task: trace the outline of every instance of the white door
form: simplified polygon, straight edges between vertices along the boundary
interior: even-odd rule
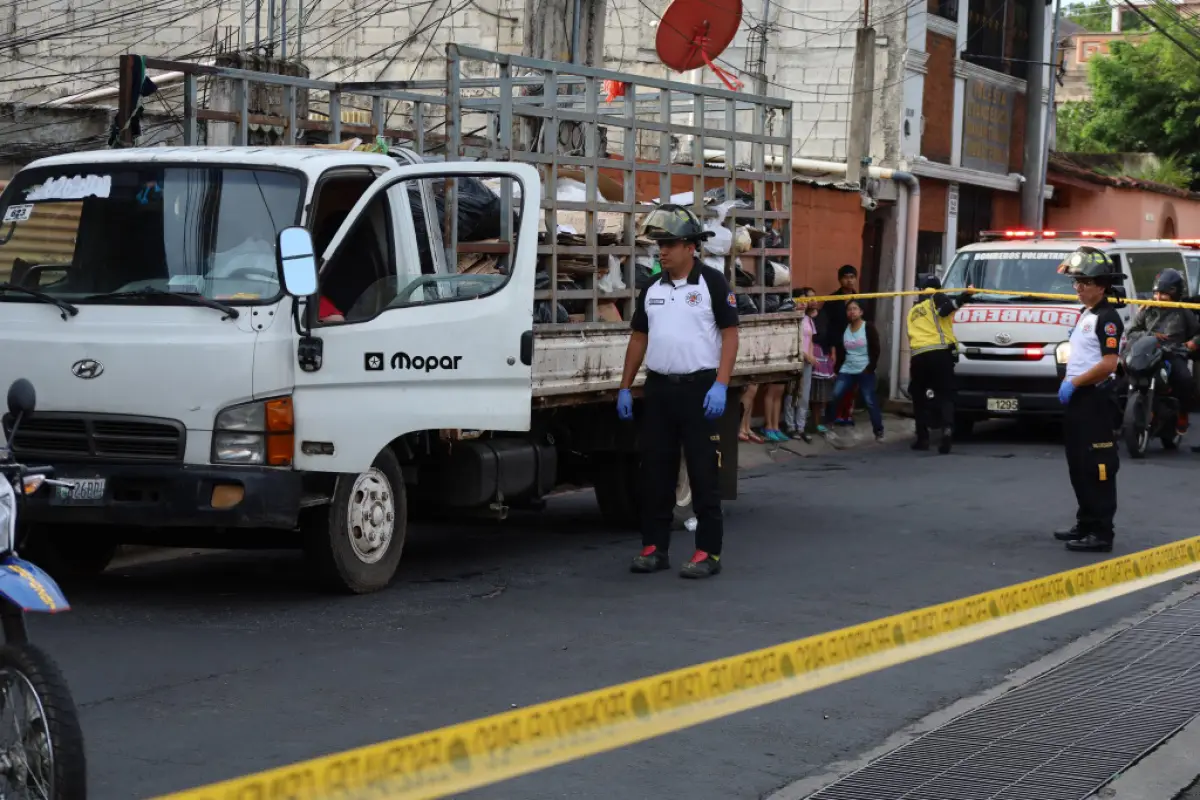
[[[321,272],[321,297],[337,298],[346,322],[314,326],[312,334],[324,343],[321,369],[308,373],[295,366],[295,465],[302,470],[342,472],[366,472],[383,446],[409,432],[448,429],[523,431],[530,428],[531,405],[533,300],[541,193],[539,173],[525,164],[468,162],[406,166],[379,178],[359,200],[325,252]],[[492,251],[468,273],[439,274],[436,264],[442,221],[435,210],[419,200],[452,185],[464,204],[480,196],[470,197],[469,178],[485,180],[521,210],[519,229],[500,223],[500,240],[478,248]]]

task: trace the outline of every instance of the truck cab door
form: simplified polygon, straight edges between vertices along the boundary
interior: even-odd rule
[[[321,366],[313,372],[294,367],[295,466],[301,470],[364,473],[387,444],[411,431],[459,430],[528,431],[531,417],[533,300],[541,191],[539,172],[527,164],[456,162],[403,166],[380,177],[357,202],[323,254],[318,294],[307,298],[306,320],[317,320],[313,309],[335,281],[352,281],[337,288],[339,297],[358,296],[350,308],[340,308],[344,322],[314,324],[311,334],[322,341]],[[500,237],[483,243],[464,243],[462,248],[488,251],[459,259],[430,229],[449,231],[431,199],[430,190],[475,208],[483,196],[478,179],[496,187],[502,196],[486,212],[485,223],[499,230]],[[503,212],[520,208],[519,224]],[[427,223],[426,235],[418,236],[418,226]]]

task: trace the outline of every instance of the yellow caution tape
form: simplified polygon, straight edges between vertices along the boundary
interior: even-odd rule
[[[1013,296],[1025,298],[1067,301],[1079,305],[1078,297],[1073,294],[1065,294],[987,289],[970,289],[948,288],[937,290],[933,289],[832,295],[812,296],[793,299],[805,302],[829,302],[906,296],[929,295],[937,293],[952,295],[967,293]],[[1132,298],[1120,298],[1121,303],[1132,305],[1200,310],[1200,303],[1191,303]]]
[[[1008,631],[1200,571],[1200,536],[977,595],[630,682],[166,796],[163,800],[354,800],[367,797],[412,800],[443,797],[610,750],[723,717]]]

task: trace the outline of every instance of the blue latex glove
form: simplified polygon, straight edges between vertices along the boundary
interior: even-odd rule
[[[628,389],[621,389],[618,394],[617,407],[617,412],[620,419],[625,420],[633,420],[633,403],[631,391]]]
[[[1061,404],[1065,406],[1069,403],[1070,399],[1077,387],[1068,379],[1064,379],[1058,391],[1058,396]]]
[[[726,398],[727,386],[719,382],[714,382],[712,386],[707,393],[704,399],[703,407],[705,412],[705,417],[710,420],[718,418],[723,415],[726,404]]]

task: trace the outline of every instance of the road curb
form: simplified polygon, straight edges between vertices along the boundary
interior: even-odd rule
[[[1098,792],[1090,796],[1088,800],[1172,800],[1196,781],[1200,766],[1196,755],[1200,750],[1200,718],[1197,718]]]

